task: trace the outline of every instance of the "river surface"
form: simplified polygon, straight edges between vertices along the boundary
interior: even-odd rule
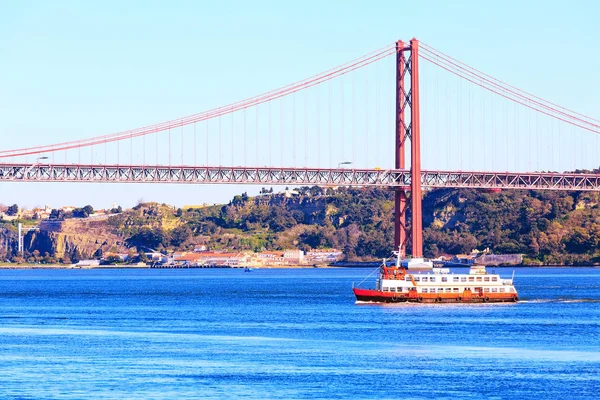
[[[208,270],[0,270],[0,398],[35,399],[139,398],[204,399],[238,398],[253,399],[419,399],[428,398],[517,399],[598,398],[600,391],[600,268],[521,268],[516,270],[515,283],[522,301],[516,304],[435,305],[409,304],[383,305],[356,304],[350,287],[372,271],[368,269],[262,269],[249,273],[230,269]],[[497,269],[503,277],[510,277],[512,270]]]

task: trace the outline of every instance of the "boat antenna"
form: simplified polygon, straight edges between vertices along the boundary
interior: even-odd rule
[[[372,272],[356,285],[358,287],[374,274],[376,272],[380,271],[380,267],[377,268],[372,271]],[[354,288],[354,283],[353,286]]]

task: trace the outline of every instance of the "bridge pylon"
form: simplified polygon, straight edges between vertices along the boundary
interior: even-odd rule
[[[400,246],[401,256],[405,256],[407,245],[410,239],[412,249],[411,253],[415,257],[421,257],[423,253],[422,230],[422,199],[421,176],[420,134],[419,95],[418,40],[413,38],[408,45],[401,41],[396,42],[396,101],[395,124],[395,169],[406,169],[406,140],[410,140],[411,163],[410,199],[411,205],[411,224],[407,225],[406,212],[408,208],[408,198],[407,190],[403,188],[396,188],[395,193],[395,249]]]

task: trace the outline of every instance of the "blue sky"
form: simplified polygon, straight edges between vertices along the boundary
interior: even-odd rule
[[[495,2],[473,1],[305,1],[301,2],[251,1],[200,2],[196,1],[115,1],[90,2],[60,1],[33,1],[3,2],[0,7],[0,150],[101,135],[191,114],[251,96],[317,73],[398,40],[415,37],[479,69],[544,98],[598,118],[600,83],[600,56],[596,49],[600,31],[597,23],[600,7],[596,1],[511,1]],[[105,207],[115,202],[130,207],[141,198],[179,205],[224,202],[241,191],[257,192],[258,188],[238,186],[212,186],[0,183],[0,204],[18,203],[27,206],[72,204]]]

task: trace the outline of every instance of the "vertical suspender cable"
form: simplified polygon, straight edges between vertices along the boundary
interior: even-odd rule
[[[494,151],[495,147],[494,148],[495,136],[495,106],[494,97],[492,94],[491,99],[491,133],[491,147],[490,149],[491,167],[493,171],[494,169],[495,164],[494,159],[495,159],[494,155]]]
[[[533,155],[534,149],[532,143],[533,133],[532,135],[531,128],[531,111],[529,110],[527,116],[528,114],[528,130],[529,142],[530,154],[528,166],[528,170],[531,171],[532,169],[532,165],[531,160],[534,156]],[[529,102],[530,101],[526,102],[529,103]]]
[[[341,161],[345,161],[345,123],[344,106],[345,102],[344,89],[344,75],[340,79],[340,88],[341,98],[340,105],[341,109],[340,114],[341,119],[340,123],[341,127],[340,136],[341,152],[342,156]]]
[[[269,166],[272,166],[272,101],[269,101],[269,106],[268,123],[268,127],[269,141],[268,139],[269,147],[269,152],[268,150],[269,158]]]
[[[356,162],[356,112],[355,89],[355,74],[353,74],[352,77],[352,158],[353,158],[352,162]]]
[[[332,133],[332,120],[331,116],[332,100],[332,94],[331,81],[329,81],[328,84],[328,130],[329,146],[328,144],[329,150],[329,165],[330,169],[333,165],[332,164],[332,152],[333,148]]]
[[[539,113],[535,113],[536,117],[536,144],[537,154],[536,159],[537,163],[536,167],[536,171],[540,171],[540,145],[539,124]]]
[[[292,96],[292,144],[291,148],[292,152],[292,163],[295,168],[297,166],[296,159],[296,152],[297,154],[296,147],[297,142],[296,139],[296,96],[294,92],[291,96]]]
[[[284,97],[280,98],[280,114],[279,118],[280,126],[280,141],[279,139],[280,145],[280,167],[283,167],[284,152],[283,135],[283,128],[284,130],[283,121],[283,101]]]
[[[460,118],[457,118],[457,138],[460,137],[460,140],[458,144],[459,167],[462,171],[463,163],[463,158],[464,152],[463,145],[464,139],[463,141],[462,123],[462,119],[464,112],[462,106],[463,102],[462,89],[462,80],[459,79],[458,82],[459,87],[458,92],[459,97],[458,104],[458,110],[457,114]]]
[[[206,156],[206,164],[204,165],[208,166],[210,165],[209,160],[209,122],[207,119],[206,124],[206,144],[205,148]]]
[[[255,146],[256,150],[255,155],[256,153],[255,160],[255,165],[258,166],[259,162],[259,106],[258,104],[255,108]]]
[[[376,126],[375,130],[376,140],[376,161],[378,168],[382,164],[380,157],[380,103],[381,97],[380,84],[381,62],[377,60],[376,67],[376,101],[375,105],[376,109]]]
[[[518,143],[517,124],[517,103],[513,103],[513,121],[514,149],[514,167],[517,172],[518,170],[518,160],[517,153],[518,153],[517,149],[519,149]]]
[[[308,92],[304,91],[304,165],[308,167],[308,106],[307,93]]]
[[[368,168],[369,166],[369,98],[368,93],[369,95],[368,76],[369,66],[367,65],[364,70],[365,70],[365,94],[364,92],[365,100],[365,116],[366,136],[365,167]]]
[[[486,164],[487,158],[486,135],[486,126],[485,103],[485,92],[482,88],[481,91],[482,97],[481,101],[482,117],[482,140],[483,146],[482,144],[483,150],[483,170],[487,172],[487,162]]]
[[[439,67],[436,67],[435,86],[435,105],[436,135],[436,143],[435,147],[436,151],[436,168],[441,169],[440,163],[441,157],[440,155],[441,149],[440,150],[441,144],[440,125],[439,112],[440,105],[439,98]]]
[[[450,132],[449,134],[450,128],[450,109],[449,88],[449,84],[447,80],[445,83],[446,93],[445,92],[446,103],[446,123],[445,138],[446,150],[445,163],[444,168],[449,170],[450,160]]]
[[[322,144],[321,139],[321,130],[320,109],[320,105],[319,86],[317,86],[316,88],[315,86],[316,96],[316,112],[317,134],[317,146],[316,144],[317,152],[317,167],[321,168],[321,148]]]

